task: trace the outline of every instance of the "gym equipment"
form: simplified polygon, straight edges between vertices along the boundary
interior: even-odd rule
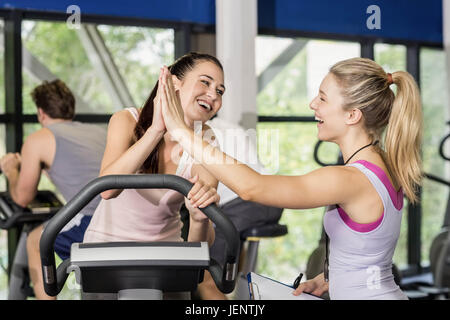
[[[204,269],[208,269],[218,288],[225,293],[230,293],[235,287],[239,247],[239,234],[229,219],[213,204],[201,209],[226,236],[227,241],[226,260],[224,267],[209,257],[209,250],[206,242],[120,242],[72,244],[71,258],[64,261],[56,268],[54,256],[54,244],[57,234],[73,217],[97,195],[104,191],[111,189],[146,189],[151,188],[176,190],[186,196],[192,187],[192,183],[178,176],[172,175],[152,174],[150,175],[114,175],[99,177],[90,182],[53,217],[46,226],[41,237],[40,246],[44,288],[48,295],[55,296],[60,292],[70,272],[75,270],[75,276],[82,289],[82,293],[117,293],[119,299],[161,299],[163,292],[181,292],[194,291],[203,278]]]
[[[286,235],[288,232],[287,226],[272,222],[261,226],[251,227],[241,232],[240,236],[242,247],[246,246],[246,253],[244,257],[242,269],[239,273],[236,288],[234,295],[234,299],[239,300],[250,300],[249,293],[247,275],[250,272],[255,272],[256,268],[258,253],[259,243],[261,239],[278,237]]]
[[[260,240],[264,238],[270,238],[283,236],[288,233],[288,229],[286,225],[281,225],[277,223],[273,223],[260,226],[254,227],[249,228],[241,232],[240,236],[241,240],[248,243],[247,252],[242,271],[245,276],[250,272],[254,272],[256,268],[257,258],[258,249]]]
[[[38,191],[33,201],[25,208],[18,205],[12,200],[8,192],[0,192],[0,228],[7,230],[16,228],[21,232],[11,269],[9,283],[8,300],[22,300],[35,295],[30,285],[30,279],[28,271],[28,263],[26,245],[27,234],[36,227],[52,217],[63,205],[52,191],[43,191]]]
[[[430,265],[434,280],[434,284],[439,288],[447,288],[447,299],[448,297],[448,290],[450,287],[450,229],[449,231],[450,223],[450,197],[449,195],[446,211],[442,228],[438,235],[435,238],[432,243],[430,250]],[[442,158],[450,162],[450,157],[445,156],[444,147],[445,143],[450,136],[449,132],[442,140],[439,147],[439,153]],[[427,174],[427,178],[442,183],[450,188],[450,184],[449,182],[434,176]],[[446,123],[450,126],[450,120]]]
[[[420,292],[424,295],[426,299],[434,299],[449,298],[450,284],[450,234],[449,230],[450,224],[450,191],[443,224],[441,229],[432,242],[430,249],[429,259],[430,263],[430,272],[404,281],[401,287],[408,292]],[[445,160],[450,161],[450,157],[446,156],[444,150],[444,146],[446,142],[450,137],[450,132],[441,141],[439,147],[439,155]],[[431,174],[426,174],[426,177],[431,180],[450,187],[450,182]],[[450,125],[450,121],[446,123]]]
[[[255,272],[257,263],[259,243],[263,238],[271,238],[283,236],[288,233],[288,229],[286,225],[277,224],[276,220],[262,225],[251,227],[240,232],[240,257],[238,275],[235,291],[233,293],[233,299],[240,300],[249,300],[248,283],[246,275],[250,272]],[[189,222],[189,213],[185,206],[183,205],[180,211],[181,218],[183,222],[182,238],[186,240],[188,236]],[[245,246],[246,250],[242,251]]]

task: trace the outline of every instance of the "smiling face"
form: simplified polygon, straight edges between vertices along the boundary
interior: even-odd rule
[[[183,80],[178,80],[174,75],[173,78],[175,87],[179,92],[181,103],[184,113],[186,123],[192,127],[195,121],[200,121],[204,123],[216,114],[222,106],[222,97],[225,91],[223,71],[214,63],[209,61],[199,61],[191,71],[187,72]]]
[[[310,107],[315,113],[315,117],[318,122],[317,126],[318,128],[318,140],[327,141],[337,142],[345,133],[347,128],[348,112],[344,111],[343,107],[344,100],[340,91],[341,90],[335,77],[329,72],[323,80],[320,86],[318,95],[310,102]]]

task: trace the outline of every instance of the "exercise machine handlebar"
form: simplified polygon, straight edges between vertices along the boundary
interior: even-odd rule
[[[448,138],[450,138],[450,134],[447,134],[441,141],[439,147],[439,153],[442,158],[448,161],[450,161],[450,158],[445,155],[444,152],[444,146]],[[447,124],[450,125],[450,121],[448,121]]]
[[[318,140],[315,145],[314,148],[313,156],[316,163],[324,167],[327,166],[340,165],[344,164],[343,163],[342,155],[340,153],[337,162],[333,163],[326,163],[320,160],[319,155],[319,149],[321,145],[324,141],[320,140]]]
[[[186,196],[194,185],[185,179],[175,175],[154,174],[150,175],[143,175],[110,175],[97,178],[90,182],[76,195],[49,221],[42,234],[40,242],[40,248],[44,286],[46,293],[51,296],[56,296],[61,290],[67,277],[65,273],[68,264],[66,260],[56,269],[54,253],[54,244],[58,234],[66,224],[96,196],[104,191],[112,189],[170,189],[175,190]],[[219,289],[225,293],[229,293],[233,291],[235,285],[238,257],[240,242],[239,234],[232,222],[219,209],[214,203],[208,206],[200,209],[224,234],[227,242],[226,261],[224,267],[211,258],[209,271]]]

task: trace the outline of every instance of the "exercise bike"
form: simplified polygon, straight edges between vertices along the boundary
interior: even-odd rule
[[[440,231],[435,237],[432,242],[430,249],[429,259],[430,263],[430,272],[410,279],[405,279],[401,287],[405,290],[418,291],[424,295],[424,299],[448,299],[450,290],[450,191],[443,223]],[[446,156],[444,150],[445,143],[450,137],[450,132],[441,141],[439,147],[439,154],[445,161],[450,161],[450,157]],[[426,174],[426,178],[446,186],[450,188],[450,182],[431,174]],[[446,123],[450,125],[450,121]]]
[[[97,293],[116,294],[119,300],[157,300],[163,298],[163,292],[193,292],[203,279],[204,270],[209,270],[219,290],[225,293],[231,293],[235,286],[240,241],[238,232],[229,219],[213,204],[200,210],[227,236],[226,265],[220,265],[209,257],[209,250],[207,242],[132,242],[72,243],[70,259],[64,260],[56,269],[54,253],[55,239],[62,228],[97,195],[106,190],[113,189],[146,189],[151,188],[176,190],[186,196],[192,187],[192,183],[178,176],[172,175],[153,174],[151,175],[114,175],[99,177],[90,182],[59,211],[47,224],[41,237],[40,246],[44,288],[48,295],[55,296],[60,292],[70,272],[74,271],[77,283],[81,286],[82,294]]]
[[[20,231],[20,235],[10,272],[8,296],[8,300],[23,300],[34,295],[33,289],[30,285],[30,278],[28,270],[28,262],[26,244],[27,237],[29,232],[52,217],[63,205],[53,192],[49,191],[38,191],[33,201],[25,208],[20,206],[13,201],[8,192],[0,192],[0,228],[6,230],[10,230],[15,228]]]

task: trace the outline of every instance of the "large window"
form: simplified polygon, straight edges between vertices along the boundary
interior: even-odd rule
[[[76,96],[77,100],[77,113],[110,114],[125,107],[142,105],[157,79],[160,65],[169,64],[173,61],[174,53],[174,33],[172,29],[163,29],[85,24],[79,29],[69,29],[63,22],[24,21],[22,25],[22,35],[24,50],[23,76],[24,80],[23,94],[24,108],[24,113],[36,114],[36,108],[32,102],[29,94],[35,86],[45,80],[61,79],[69,86]]]
[[[85,122],[105,122],[97,124],[104,127],[110,114],[129,106],[141,107],[150,93],[157,80],[160,66],[170,64],[174,61],[175,45],[175,29],[128,26],[116,26],[100,24],[82,24],[81,29],[69,29],[64,22],[33,20],[23,20],[22,25],[22,85],[23,113],[26,117],[17,117],[23,122],[15,124],[23,127],[23,134],[19,137],[25,139],[30,134],[42,128],[31,115],[36,115],[36,107],[31,98],[30,94],[34,87],[45,80],[50,81],[58,78],[64,81],[74,93],[76,100],[76,115],[83,114]],[[0,299],[7,299],[7,282],[6,269],[8,265],[7,232],[1,230],[0,245],[0,262],[3,270],[0,270]],[[3,20],[0,20],[0,115],[5,114]],[[63,299],[78,299],[78,291],[74,289],[74,279],[70,279],[59,297]],[[47,176],[43,173],[38,188],[54,191],[62,198]],[[1,123],[0,128],[0,157],[6,152],[5,125]],[[0,175],[1,192],[7,189],[4,178]],[[3,122],[11,121],[12,117],[4,117]]]
[[[76,114],[110,114],[125,107],[132,106],[140,107],[145,101],[157,79],[160,65],[172,63],[174,54],[174,33],[172,29],[100,25],[87,24],[78,29],[68,29],[66,23],[60,22],[34,21],[24,21],[22,25],[23,55],[23,109],[25,114],[36,114],[36,107],[31,98],[30,94],[34,87],[45,80],[61,79],[66,83],[76,96]],[[38,188],[56,190],[47,177],[43,175]],[[24,129],[24,138],[41,127],[37,124],[25,124]]]
[[[318,92],[321,81],[334,63],[344,59],[360,56],[360,45],[356,43],[316,40],[282,38],[259,36],[256,43],[256,58],[259,90],[257,101],[259,115],[272,117],[281,116],[293,117],[298,116],[315,117],[309,106],[310,102]],[[309,210],[295,210],[285,209],[280,223],[288,225],[289,232],[286,236],[261,242],[257,271],[283,281],[291,282],[300,270],[305,270],[308,259],[320,240],[322,227],[322,221],[325,207]],[[271,150],[270,154],[279,153],[278,163],[274,165],[274,159],[269,155],[261,153],[259,155],[263,164],[267,165],[272,173],[287,175],[297,175],[306,173],[320,167],[314,160],[313,155],[314,147],[317,141],[317,128],[313,120],[309,122],[284,122],[258,123],[258,137],[266,137],[275,133],[278,137],[278,150]],[[332,163],[337,161],[339,151],[336,145],[325,142],[319,153],[321,161]]]
[[[314,115],[309,108],[309,103],[314,96],[323,78],[332,64],[343,59],[360,55],[359,44],[331,41],[323,41],[269,37],[258,37],[257,43],[258,101],[258,115],[271,118],[275,122],[277,116],[297,117]],[[438,155],[438,148],[442,137],[450,131],[450,127],[445,123],[449,120],[446,74],[441,71],[446,69],[444,51],[424,48],[420,52],[420,82],[424,119],[424,138],[422,151],[425,172],[450,180],[449,165]],[[281,222],[289,225],[289,234],[282,238],[262,242],[260,251],[258,271],[282,280],[291,281],[296,272],[305,269],[309,256],[319,242],[324,208],[311,210],[285,210]],[[317,140],[315,125],[300,122],[266,123],[259,122],[258,127],[258,134],[268,136],[268,131],[277,132],[279,151],[278,163],[274,167],[273,158],[260,153],[261,160],[275,173],[280,174],[295,175],[305,173],[319,167],[313,160],[313,147]],[[429,252],[432,241],[442,226],[449,193],[449,188],[425,178],[422,191],[422,219],[420,239],[422,267],[429,263]],[[406,46],[377,43],[374,47],[374,59],[383,67],[386,72],[407,71],[407,50]],[[394,263],[401,268],[408,267],[408,203],[405,198],[400,236],[394,256]],[[335,145],[325,143],[318,156],[325,162],[335,162],[339,151]]]
[[[438,149],[441,140],[447,132],[449,128],[445,122],[449,120],[446,73],[441,71],[446,69],[444,52],[440,50],[423,48],[420,52],[420,84],[424,122],[422,154],[425,172],[444,178],[449,177],[449,167],[439,155]],[[429,262],[429,254],[432,241],[442,226],[449,192],[448,187],[428,179],[424,179],[422,191],[421,207],[422,213],[420,241],[422,266],[427,266]],[[399,45],[375,44],[375,60],[382,65],[387,72],[393,72],[401,70],[406,71],[406,47]],[[401,268],[406,266],[408,261],[408,227],[408,208],[405,200],[401,233],[394,257],[394,262]]]
[[[381,43],[374,44],[374,60],[381,65],[386,72],[406,71],[406,47],[402,45],[393,45]],[[408,204],[406,200],[404,201],[402,222],[400,235],[394,255],[394,262],[398,268],[402,268],[406,267],[408,262],[408,248],[407,244],[408,234]],[[395,91],[395,86],[393,86],[393,90]]]
[[[62,79],[76,95],[76,113],[85,115],[86,122],[99,122],[125,107],[142,105],[156,82],[160,65],[172,63],[175,55],[175,42],[187,39],[175,34],[175,29],[97,24],[82,24],[81,29],[69,29],[64,22],[33,20],[22,21],[22,93],[24,115],[5,114],[5,58],[3,32],[4,20],[0,19],[0,156],[6,153],[6,142],[14,148],[15,133],[24,139],[40,127],[35,118],[36,108],[29,95],[33,88],[45,80]],[[308,107],[329,69],[337,61],[361,55],[361,45],[355,42],[267,36],[258,36],[256,40],[256,65],[258,85],[257,106],[261,120],[257,126],[260,160],[272,174],[300,175],[321,167],[314,161],[313,152],[318,139],[313,110]],[[280,223],[288,225],[290,233],[283,237],[262,241],[259,253],[258,272],[289,283],[301,271],[305,271],[309,257],[317,246],[322,233],[322,221],[325,207],[309,210],[285,210]],[[424,118],[424,140],[422,153],[426,172],[450,180],[450,166],[437,154],[441,138],[449,132],[448,85],[446,74],[445,55],[442,50],[422,48],[419,56],[421,90]],[[449,188],[425,178],[422,190],[422,221],[420,239],[422,265],[428,265],[431,242],[442,226],[449,193]],[[374,45],[374,59],[388,72],[407,70],[407,46],[378,43]],[[401,233],[393,260],[400,269],[408,265],[408,204],[405,200]],[[319,158],[326,163],[336,162],[339,154],[338,146],[325,142],[320,149]],[[0,231],[0,269],[8,267],[7,232]],[[0,300],[7,297],[7,279],[5,270],[0,270]],[[38,188],[57,191],[48,178],[43,174]],[[6,137],[6,122],[18,120],[14,124],[23,129],[23,135],[9,129]],[[77,291],[70,290],[73,283],[73,278],[61,297],[76,299]],[[5,178],[0,174],[0,191],[6,190]],[[446,148],[450,151],[450,141]]]
[[[424,170],[428,173],[446,179],[448,182],[450,177],[449,170],[449,163],[440,156],[438,150],[442,138],[450,132],[450,126],[445,122],[449,121],[448,96],[448,85],[446,73],[442,71],[447,69],[445,61],[445,52],[441,50],[423,48],[420,52],[420,81],[424,120],[424,138],[422,150],[424,165]],[[429,262],[429,256],[431,244],[443,225],[445,212],[450,189],[446,186],[430,180],[425,179],[422,192],[421,259],[425,267]],[[446,143],[446,157],[450,156],[449,148],[450,144]]]

